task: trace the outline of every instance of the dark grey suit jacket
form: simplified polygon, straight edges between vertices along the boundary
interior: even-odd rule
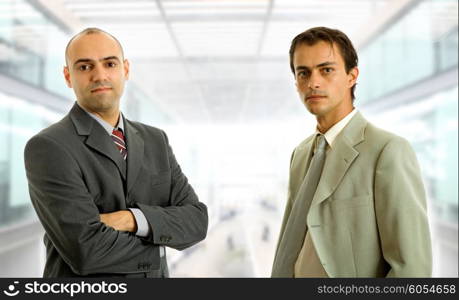
[[[208,223],[207,208],[198,198],[177,163],[165,133],[159,129],[125,119],[125,133],[128,152],[127,162],[123,160],[111,138],[101,126],[75,103],[69,114],[60,121],[45,129],[30,139],[25,148],[25,164],[31,200],[45,231],[44,241],[47,249],[47,256],[44,277],[111,276],[142,277],[160,277],[160,265],[159,246],[162,245],[180,250],[190,247],[206,237]],[[144,239],[132,233],[117,231],[100,222],[99,214],[132,208],[139,208],[144,214],[152,230],[152,234]]]

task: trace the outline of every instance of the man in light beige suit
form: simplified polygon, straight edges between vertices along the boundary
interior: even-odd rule
[[[317,119],[316,133],[306,139],[295,148],[291,159],[288,198],[272,270],[272,277],[431,277],[432,262],[429,227],[427,218],[425,193],[416,156],[408,142],[402,138],[373,126],[353,106],[355,85],[359,72],[357,66],[357,54],[351,42],[345,34],[337,30],[316,26],[294,37],[290,50],[290,63],[300,97],[306,107]],[[323,150],[319,152],[319,142]]]

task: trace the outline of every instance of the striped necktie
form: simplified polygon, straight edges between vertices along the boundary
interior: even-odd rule
[[[111,137],[119,150],[124,160],[126,160],[127,155],[127,151],[125,142],[125,138],[121,130],[119,129],[114,129],[111,135]]]

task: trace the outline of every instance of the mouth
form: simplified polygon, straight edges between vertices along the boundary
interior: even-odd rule
[[[99,88],[98,88],[91,90],[91,93],[96,93],[105,92],[111,90],[111,88],[107,87],[101,87]]]
[[[312,101],[319,100],[323,98],[326,98],[326,96],[313,95],[311,96],[306,97],[306,101]]]

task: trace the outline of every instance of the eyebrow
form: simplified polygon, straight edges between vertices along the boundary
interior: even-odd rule
[[[327,61],[322,63],[321,63],[315,66],[317,68],[333,65],[335,65],[338,63],[334,62]],[[301,70],[308,70],[311,68],[304,66],[299,66],[294,69],[298,71]]]
[[[94,62],[94,60],[92,59],[86,58],[82,58],[80,59],[79,59],[73,64],[74,66],[80,63]],[[113,59],[118,61],[119,63],[120,61],[120,59],[116,56],[107,56],[109,57],[105,57],[98,60],[101,61],[113,60]]]

